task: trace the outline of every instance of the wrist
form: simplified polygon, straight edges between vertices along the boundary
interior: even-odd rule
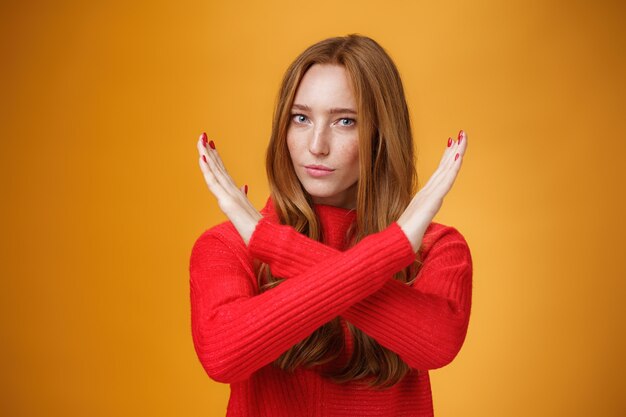
[[[404,233],[410,243],[412,248],[415,253],[419,250],[425,233],[425,229],[421,227],[416,227],[403,223],[400,219],[395,223],[397,223],[400,228]]]

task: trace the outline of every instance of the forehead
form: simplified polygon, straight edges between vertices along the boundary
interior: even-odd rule
[[[312,108],[319,107],[339,107],[356,108],[355,96],[350,78],[347,72],[343,66],[330,64],[315,64],[304,75],[297,90],[294,100],[294,104],[304,105]]]

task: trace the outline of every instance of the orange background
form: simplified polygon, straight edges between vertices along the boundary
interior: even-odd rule
[[[625,33],[622,1],[440,1],[374,2],[321,0],[303,3],[282,1],[246,2],[15,2],[3,5],[0,20],[1,73],[0,144],[2,244],[0,307],[3,341],[0,348],[2,375],[0,414],[8,416],[224,416],[229,387],[209,380],[194,353],[190,330],[188,259],[194,240],[206,229],[224,219],[203,182],[197,165],[196,140],[204,129],[215,142],[236,182],[249,184],[251,201],[260,209],[268,196],[263,160],[280,77],[293,58],[307,46],[326,37],[356,32],[373,37],[391,53],[404,78],[417,144],[420,181],[423,185],[436,167],[448,137],[465,128],[470,142],[461,173],[435,221],[457,227],[469,241],[474,261],[474,303],[467,341],[452,365],[431,372],[436,416],[626,416],[624,385],[625,365],[624,168]]]

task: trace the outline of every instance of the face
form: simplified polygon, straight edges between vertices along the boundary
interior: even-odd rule
[[[315,64],[306,73],[300,83],[295,96],[291,119],[287,135],[287,143],[293,165],[297,176],[304,188],[312,197],[314,203],[330,205],[351,209],[356,207],[356,193],[359,176],[358,133],[357,122],[358,118],[356,102],[349,77],[343,66],[324,64]]]

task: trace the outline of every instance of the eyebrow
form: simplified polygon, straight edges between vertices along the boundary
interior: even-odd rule
[[[357,113],[354,109],[348,108],[332,108],[327,112],[330,114],[351,114],[356,115]],[[295,109],[306,111],[311,111],[311,108],[309,106],[300,104],[293,104],[292,108]]]

